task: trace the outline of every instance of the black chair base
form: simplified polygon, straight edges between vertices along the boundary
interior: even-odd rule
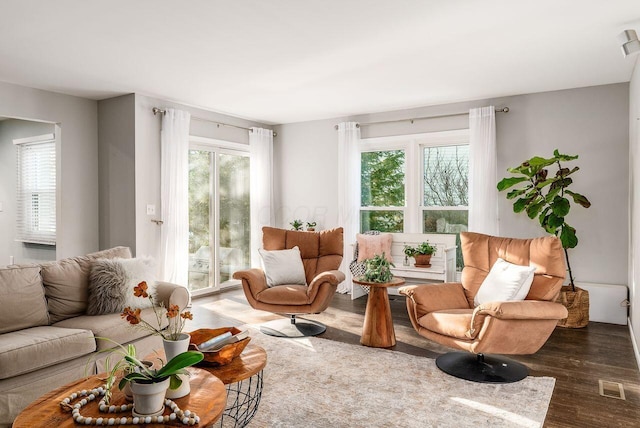
[[[302,337],[315,336],[324,333],[326,330],[326,325],[319,322],[295,317],[295,315],[291,315],[291,319],[280,319],[268,322],[260,325],[260,331],[265,334],[276,337],[295,338]]]
[[[452,352],[439,356],[436,360],[436,364],[439,369],[448,374],[459,378],[475,382],[484,383],[510,383],[520,381],[528,376],[528,368],[524,365],[518,362],[505,358],[497,356],[490,356],[482,354],[474,354],[467,352]]]

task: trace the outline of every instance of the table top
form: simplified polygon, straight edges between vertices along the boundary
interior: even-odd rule
[[[353,282],[357,284],[364,285],[371,287],[392,287],[401,285],[405,283],[405,278],[395,277],[389,282],[385,283],[381,283],[362,281],[357,279],[353,279]]]
[[[68,428],[79,426],[73,420],[70,412],[63,410],[60,405],[61,401],[72,393],[85,389],[89,390],[103,385],[106,374],[103,373],[75,381],[46,394],[31,404],[20,413],[12,425],[13,428],[43,428],[47,427]],[[191,392],[188,396],[173,400],[182,410],[190,410],[198,415],[201,420],[199,426],[209,426],[219,419],[225,407],[227,398],[225,385],[221,381],[206,370],[189,367]],[[116,417],[116,415],[124,416],[128,412],[118,413],[101,413],[98,409],[98,398],[82,408],[81,412],[83,416],[100,417]],[[117,405],[126,404],[125,396],[116,387],[112,394],[111,404]],[[173,426],[185,427],[180,421],[172,421],[161,424],[145,424],[144,427],[155,428]],[[165,409],[165,415],[170,413],[170,409]]]
[[[242,353],[228,364],[220,366],[208,366],[203,363],[198,367],[206,370],[210,373],[217,377],[226,385],[244,380],[258,373],[266,366],[267,360],[267,353],[262,347],[249,343]]]

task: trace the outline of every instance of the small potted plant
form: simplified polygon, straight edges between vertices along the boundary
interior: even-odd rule
[[[314,220],[313,222],[307,222],[306,225],[306,230],[309,231],[315,231],[315,228],[317,224]]]
[[[415,262],[415,267],[422,267],[426,268],[431,267],[430,261],[432,256],[436,251],[437,247],[432,245],[428,242],[423,242],[419,245],[414,247],[410,246],[405,246],[403,251],[406,256],[414,258]]]
[[[384,283],[392,282],[393,277],[390,268],[396,266],[386,258],[384,253],[376,255],[372,258],[364,260],[365,266],[365,273],[360,279],[365,282]]]
[[[303,223],[301,220],[297,219],[296,219],[289,223],[292,227],[292,230],[299,231],[304,230],[302,229]]]
[[[160,368],[156,369],[149,367],[146,363],[131,355],[125,355],[124,362],[127,373],[119,382],[119,389],[124,389],[126,385],[130,383],[134,406],[134,414],[148,416],[154,416],[160,414],[164,408],[165,395],[168,389],[177,389],[182,385],[182,380],[179,375],[188,374],[186,368],[202,361],[204,357],[201,352],[193,351],[188,351],[175,356]]]

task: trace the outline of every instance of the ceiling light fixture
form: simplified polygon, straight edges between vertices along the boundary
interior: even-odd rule
[[[624,57],[636,53],[640,52],[640,42],[637,35],[635,30],[625,30],[619,34],[618,38],[622,45],[621,47]]]

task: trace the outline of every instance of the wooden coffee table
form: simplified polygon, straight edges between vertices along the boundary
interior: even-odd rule
[[[20,413],[13,423],[12,428],[44,428],[49,427],[68,428],[81,426],[73,421],[69,411],[65,411],[60,407],[60,402],[72,393],[85,389],[89,390],[104,385],[105,373],[78,380],[46,394],[31,404]],[[182,410],[189,410],[196,413],[200,418],[199,427],[207,427],[219,420],[226,404],[226,393],[224,383],[206,370],[192,367],[188,369],[191,375],[190,379],[191,393],[185,397],[173,400]],[[82,407],[82,416],[107,417],[125,416],[131,413],[101,413],[98,409],[99,398]],[[127,403],[122,393],[115,387],[111,401],[115,406]],[[171,426],[185,427],[180,421],[173,421],[159,424],[144,424],[145,427],[155,428]],[[165,408],[165,415],[170,414],[169,410]]]
[[[405,283],[404,278],[394,277],[391,282],[385,283],[378,283],[362,281],[353,278],[354,283],[370,287],[365,313],[365,317],[363,327],[363,331],[360,343],[365,346],[387,348],[396,345],[396,340],[389,300],[388,296],[387,287],[399,286]]]
[[[239,356],[233,359],[229,364],[215,367],[207,366],[203,363],[200,367],[217,377],[227,386],[227,405],[219,422],[220,427],[243,427],[247,425],[256,413],[261,397],[263,385],[263,370],[266,365],[267,359],[266,351],[261,347],[250,343]]]

